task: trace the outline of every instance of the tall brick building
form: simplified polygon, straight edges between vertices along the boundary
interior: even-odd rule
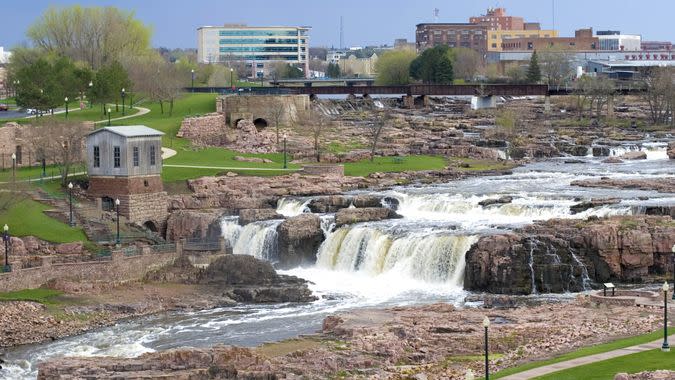
[[[105,210],[115,210],[115,199],[120,200],[120,214],[126,217],[130,222],[142,225],[156,232],[164,231],[167,215],[167,193],[163,191],[163,183],[161,177],[162,164],[161,151],[161,139],[164,133],[144,126],[118,126],[99,129],[89,134],[86,143],[89,183],[88,194],[100,201],[101,207]]]
[[[440,45],[445,45],[451,48],[461,47],[470,48],[477,51],[482,55],[487,51],[487,26],[468,23],[424,23],[416,25],[416,46],[418,51],[422,51],[428,48]]]
[[[473,24],[478,24],[486,27],[490,30],[525,30],[525,23],[523,17],[511,16],[506,16],[506,8],[489,8],[485,15],[470,17],[469,22]],[[536,23],[527,23],[529,28],[537,26],[539,25]]]

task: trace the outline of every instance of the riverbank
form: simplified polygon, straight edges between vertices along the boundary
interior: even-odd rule
[[[72,358],[56,359],[40,366],[40,379],[55,379],[61,376],[108,376],[160,378],[180,367],[180,374],[199,380],[215,373],[235,373],[245,379],[255,375],[282,378],[342,378],[365,377],[388,378],[438,378],[461,379],[469,368],[479,375],[482,371],[483,317],[488,316],[492,322],[490,329],[491,367],[493,371],[517,365],[523,362],[551,357],[577,348],[623,337],[650,332],[660,328],[660,310],[592,304],[585,295],[568,302],[506,309],[456,308],[448,304],[380,309],[363,309],[337,314],[324,319],[321,331],[316,334],[264,345],[252,349],[220,346],[204,349],[183,349],[147,354],[134,359],[108,358]]]

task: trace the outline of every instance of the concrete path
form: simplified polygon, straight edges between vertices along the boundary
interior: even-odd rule
[[[161,157],[164,161],[165,160],[174,156],[177,154],[177,151],[170,148],[162,147],[161,149],[162,153]]]
[[[530,379],[545,375],[562,370],[618,357],[640,352],[656,349],[660,349],[663,341],[661,339],[654,342],[624,348],[597,354],[569,360],[536,368],[504,377],[500,378],[504,380],[523,380]]]
[[[184,165],[163,164],[163,167],[185,168],[204,169],[229,170],[235,170],[258,171],[297,171],[301,169],[297,169],[269,168],[261,168],[239,167],[228,167],[206,166]]]
[[[150,109],[145,108],[136,106],[132,108],[139,110],[137,111],[140,111],[134,114],[110,119],[111,123],[113,121],[117,121],[127,119],[144,115],[150,112]],[[97,121],[93,123],[95,124],[108,123],[108,119]]]
[[[16,181],[17,183],[34,182],[38,182],[42,180],[60,179],[62,177],[59,175],[52,175],[54,176],[39,177],[27,179],[17,179]],[[71,173],[70,172],[69,177],[75,176],[84,175],[87,173],[85,172],[77,172],[75,173]],[[13,182],[11,181],[6,181],[4,182],[0,182],[0,186],[2,184],[10,184]]]

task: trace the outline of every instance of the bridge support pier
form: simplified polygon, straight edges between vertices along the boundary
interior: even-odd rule
[[[414,97],[410,95],[405,95],[402,97],[403,103],[403,108],[409,109],[413,109],[414,107]]]
[[[414,100],[416,100],[415,104],[416,103],[420,104],[425,108],[429,107],[430,104],[428,95],[421,95]]]
[[[496,96],[473,96],[471,100],[471,109],[474,110],[489,108],[496,108]]]
[[[551,111],[551,108],[550,95],[546,95],[545,97],[544,108],[545,114],[550,115]]]

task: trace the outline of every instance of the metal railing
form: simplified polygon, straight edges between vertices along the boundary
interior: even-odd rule
[[[221,245],[220,241],[213,241],[198,239],[187,239],[182,249],[189,251],[216,251],[221,249]]]
[[[152,245],[151,244],[150,249],[152,253],[160,253],[175,252],[176,250],[176,244],[172,243],[168,243],[166,244],[162,244]]]

